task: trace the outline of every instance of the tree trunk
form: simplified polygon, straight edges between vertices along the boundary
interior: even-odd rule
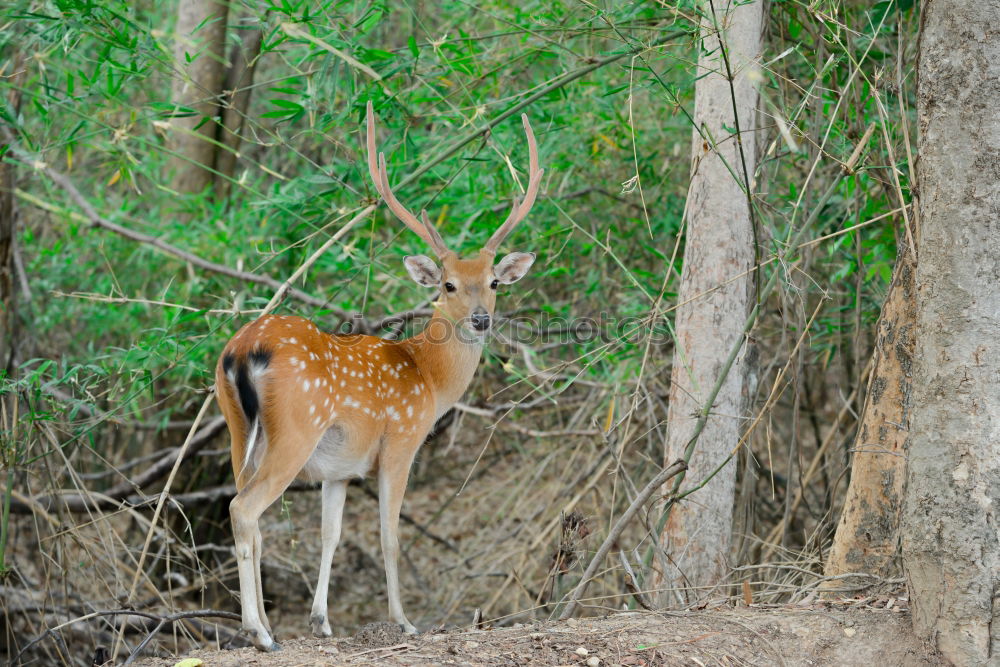
[[[995,664],[1000,657],[1000,550],[997,509],[1000,498],[1000,202],[1000,33],[1000,2],[993,0],[971,3],[960,0],[933,0],[922,4],[917,93],[920,137],[918,168],[920,227],[917,297],[916,355],[909,463],[903,515],[903,562],[910,590],[914,629],[957,665]]]
[[[242,141],[242,132],[247,109],[250,101],[255,67],[262,45],[263,31],[260,27],[243,32],[243,43],[234,45],[231,50],[229,68],[225,79],[220,132],[220,143],[224,146],[219,148],[216,163],[218,196],[223,199],[228,195],[232,178],[234,178],[238,152]]]
[[[170,160],[173,175],[172,188],[181,193],[200,193],[212,182],[217,150],[214,141],[217,135],[220,96],[225,75],[225,44],[228,3],[214,0],[179,0],[174,59],[177,73],[173,81],[173,100],[175,104],[195,110],[194,114],[174,118],[171,124],[170,149],[176,153]]]
[[[899,528],[906,469],[906,459],[912,401],[912,379],[916,316],[914,253],[901,244],[893,277],[877,327],[876,343],[866,399],[855,441],[850,483],[843,509],[824,571],[827,576],[856,572],[888,577],[898,573]],[[841,587],[844,581],[829,581],[831,587]]]
[[[688,197],[686,242],[676,321],[676,341],[668,412],[669,430],[665,461],[669,463],[683,457],[699,411],[717,379],[729,350],[739,341],[750,308],[753,279],[748,272],[754,261],[754,239],[747,196],[742,186],[744,158],[751,186],[756,164],[756,112],[759,96],[755,83],[748,74],[761,51],[764,14],[763,1],[731,7],[727,13],[720,4],[713,20],[709,7],[702,26],[702,49],[696,86],[694,120],[701,132],[694,131],[692,173]],[[673,508],[661,540],[670,561],[666,571],[658,574],[657,587],[677,588],[714,585],[724,578],[728,570],[735,491],[736,463],[732,463],[684,503]],[[705,478],[735,448],[744,424],[740,418],[745,409],[743,390],[747,364],[741,355],[724,382],[693,456],[686,478],[694,482]],[[734,102],[716,26],[720,26],[728,57],[739,120],[734,119]],[[698,597],[696,591],[661,596],[660,603],[689,602]],[[741,138],[732,132],[739,127]]]
[[[15,165],[0,159],[0,370],[10,377],[17,377],[18,327],[16,281],[17,208],[15,202]],[[7,101],[13,116],[17,117],[21,109],[22,92],[20,88],[25,77],[24,56],[18,49],[10,58],[14,74]],[[0,131],[0,142],[13,142],[15,138],[13,127],[2,127]],[[5,154],[6,150],[0,150],[0,154]]]
[[[15,365],[16,333],[17,320],[16,313],[15,266],[14,259],[16,232],[16,224],[14,200],[14,169],[12,164],[0,161],[0,372],[10,373]]]

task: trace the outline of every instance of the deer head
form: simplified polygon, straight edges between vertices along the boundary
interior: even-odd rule
[[[523,200],[515,196],[510,214],[474,257],[463,259],[448,248],[423,209],[419,218],[402,205],[393,193],[388,181],[385,156],[380,152],[376,154],[373,107],[370,101],[367,105],[367,161],[373,184],[392,212],[408,227],[429,245],[440,262],[440,266],[427,255],[405,256],[404,265],[411,278],[420,285],[441,290],[435,306],[443,316],[454,322],[460,322],[475,335],[482,336],[489,330],[493,317],[498,285],[515,283],[527,273],[535,258],[534,252],[513,252],[494,262],[499,245],[526,216],[535,202],[544,170],[539,168],[537,144],[527,116],[521,116],[529,147],[529,163],[528,184]]]

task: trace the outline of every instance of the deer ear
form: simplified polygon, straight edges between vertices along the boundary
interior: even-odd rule
[[[535,253],[514,252],[503,257],[494,267],[494,274],[499,282],[503,284],[512,284],[523,278],[535,260]]]
[[[426,256],[422,255],[404,257],[404,264],[407,271],[413,280],[420,285],[427,287],[435,287],[439,286],[442,274],[440,269],[433,260]]]

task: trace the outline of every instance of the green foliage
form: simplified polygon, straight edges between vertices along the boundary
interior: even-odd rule
[[[16,174],[17,246],[24,274],[15,279],[20,342],[9,377],[0,369],[0,498],[6,508],[17,492],[43,501],[65,491],[103,492],[116,483],[131,490],[136,471],[183,439],[212,382],[219,351],[230,336],[272,298],[274,287],[235,279],[91,224],[78,197],[42,167],[64,173],[99,216],[219,265],[283,281],[375,196],[364,160],[364,106],[371,100],[379,117],[378,138],[397,195],[413,211],[425,207],[453,249],[473,253],[506,216],[511,198],[524,188],[527,157],[519,113],[529,115],[546,172],[539,202],[502,250],[534,250],[539,258],[526,279],[500,292],[501,334],[532,343],[520,349],[494,342],[470,398],[503,407],[503,436],[466,448],[494,418],[460,413],[443,448],[425,447],[410,485],[432,487],[429,532],[471,516],[494,534],[482,551],[464,542],[453,563],[434,563],[445,576],[469,567],[468,553],[498,555],[482,578],[462,578],[463,596],[501,570],[517,582],[489,613],[529,610],[537,619],[559,597],[563,541],[551,557],[540,546],[566,497],[579,498],[578,512],[598,512],[596,537],[663,457],[674,328],[683,265],[691,156],[705,141],[734,141],[735,123],[712,139],[693,126],[698,57],[718,50],[718,40],[697,38],[705,2],[468,2],[410,3],[292,0],[230,4],[226,44],[245,47],[262,37],[249,99],[232,176],[174,152],[178,118],[212,129],[219,119],[174,98],[187,65],[212,57],[191,41],[175,57],[177,3],[115,0],[9,0],[0,11],[0,160]],[[843,398],[864,395],[862,379],[875,324],[902,239],[911,178],[916,10],[909,0],[876,3],[774,0],[757,78],[761,94],[756,142],[760,161],[751,181],[761,284],[772,275],[780,280],[744,350],[760,358],[755,407],[763,409],[740,465],[747,545],[780,526],[782,547],[806,549],[827,538],[845,476],[838,460],[850,447],[852,422]],[[370,321],[426,305],[433,295],[410,282],[401,259],[428,248],[381,207],[322,255],[295,285],[323,305],[288,297],[278,310],[312,318],[327,331],[345,331],[359,311]],[[20,517],[58,559],[44,561],[50,575],[24,577],[23,590],[62,588],[58,598],[112,609],[135,562],[128,550],[148,528],[116,505],[107,512]],[[171,488],[144,575],[159,586],[161,573],[188,572],[192,586],[171,593],[170,608],[211,607],[209,588],[234,584],[222,552],[187,552],[188,541],[211,544],[226,521],[225,503],[198,501],[176,513],[177,496],[232,484],[222,446],[189,458]],[[203,166],[216,173],[214,186],[196,195],[176,192],[176,174]],[[774,260],[807,219],[806,244],[785,261]],[[498,537],[531,546],[522,558],[500,553]],[[9,517],[0,513],[0,577],[4,573]],[[427,604],[446,602],[455,621],[459,598],[440,590]],[[811,480],[801,474],[810,455],[822,464]],[[479,497],[453,492],[479,481]],[[101,534],[104,521],[118,531],[117,542]],[[95,583],[97,590],[74,589],[73,578]],[[407,335],[423,324],[418,316],[397,333]],[[787,571],[772,599],[788,595]],[[287,554],[300,549],[296,526]],[[140,491],[155,494],[160,477]],[[615,468],[598,466],[612,452]]]
[[[218,263],[284,279],[373,193],[362,158],[364,104],[371,98],[379,116],[379,147],[386,152],[391,180],[411,208],[427,207],[445,235],[468,253],[489,236],[518,187],[505,158],[509,157],[522,185],[526,155],[520,123],[513,116],[414,178],[414,174],[453,139],[487,122],[557,76],[610,54],[653,42],[673,30],[693,31],[698,5],[542,3],[445,2],[424,15],[405,4],[289,1],[231,7],[230,43],[259,28],[264,34],[237,170],[229,194],[178,195],[172,189],[166,125],[172,117],[196,113],[172,100],[173,4],[106,0],[39,2],[21,0],[3,9],[1,113],[23,151],[67,174],[102,215]],[[701,45],[690,34],[616,62],[548,93],[526,109],[541,144],[546,194],[508,245],[535,250],[541,257],[526,285],[503,296],[504,311],[537,308],[558,317],[646,317],[643,332],[664,323],[647,317],[662,288],[666,305],[675,302],[676,277],[663,281],[685,210],[696,56]],[[19,238],[34,297],[24,313],[44,357],[60,361],[43,372],[48,382],[72,381],[71,390],[120,415],[152,422],[193,409],[192,390],[211,384],[216,353],[245,319],[211,311],[262,306],[271,290],[189,267],[173,257],[86,225],[66,192],[8,152],[4,159],[21,165],[19,187],[50,207],[47,212],[21,198],[24,224]],[[763,83],[766,158],[757,173],[761,255],[766,260],[833,175],[832,162],[846,162],[870,123],[877,126],[857,165],[819,220],[814,236],[833,233],[898,208],[890,171],[896,168],[906,197],[908,182],[901,127],[881,117],[876,94],[892,120],[909,114],[912,80],[899,90],[894,73],[900,25],[909,34],[914,13],[908,3],[825,7],[775,1]],[[313,309],[289,300],[282,307],[337,329],[339,309],[377,316],[405,310],[428,297],[406,281],[400,260],[404,254],[424,252],[421,242],[381,210],[318,261],[302,282],[304,290],[328,299],[330,309]],[[893,218],[818,244],[810,269],[814,283],[826,286],[835,303],[814,325],[813,348],[826,359],[845,350],[857,327],[873,323],[895,258]],[[607,336],[553,351],[548,362],[576,360],[583,374],[612,382],[635,375],[644,353],[643,339],[615,340]],[[812,181],[806,177],[825,135],[827,160]],[[780,117],[795,145],[770,126],[770,117]],[[860,322],[838,317],[859,305]],[[892,163],[882,133],[883,124],[895,153]]]

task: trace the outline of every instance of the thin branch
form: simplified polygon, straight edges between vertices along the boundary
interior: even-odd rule
[[[755,212],[750,180],[744,148],[739,112],[735,89],[734,76],[731,66],[728,49],[723,39],[723,31],[718,22],[718,16],[715,9],[713,0],[709,0],[710,10],[726,72],[726,78],[730,92],[733,113],[736,141],[744,179],[743,188],[747,200],[748,212],[754,239],[754,264],[759,267],[760,261],[759,225]],[[760,272],[756,271],[754,275],[754,290],[759,300],[760,292]]]
[[[280,25],[282,31],[290,37],[309,42],[332,54],[354,68],[364,73],[379,85],[387,96],[391,97],[395,94],[385,83],[383,77],[369,66],[343,51],[334,47],[322,39],[314,36],[304,30],[298,23],[285,22]]]
[[[124,480],[96,497],[86,494],[74,493],[70,494],[54,493],[28,498],[27,502],[16,499],[12,499],[11,512],[17,514],[30,514],[38,510],[51,511],[57,508],[76,513],[118,508],[122,502],[135,502],[141,499],[134,494],[143,494],[141,489],[161,479],[172,469],[182,449],[178,447],[170,450],[141,474],[133,478]],[[218,416],[213,418],[194,434],[181,460],[189,459],[211,442],[225,427],[224,417]]]
[[[375,205],[368,205],[344,225],[314,252],[287,280],[280,284],[272,298],[262,312],[262,316],[274,310],[293,289],[291,285],[306,271],[335,243],[340,239],[357,224],[375,210]]]
[[[779,269],[774,271],[760,294],[760,299],[754,306],[746,320],[743,329],[743,334],[733,345],[721,368],[715,383],[698,413],[698,417],[691,437],[686,445],[682,459],[689,463],[711,413],[711,409],[740,351],[744,345],[744,338],[754,327],[765,303],[778,283],[778,278],[783,272]],[[798,247],[801,238],[818,218],[822,210],[839,186],[841,180],[838,175],[820,197],[809,216],[798,230],[790,231],[790,238],[779,255],[778,263],[783,266]],[[674,503],[668,502],[657,524],[657,540],[662,532]],[[674,481],[670,494],[675,497],[686,475],[682,472]],[[721,470],[721,465],[697,484],[699,489]]]
[[[528,107],[534,102],[596,70],[630,56],[668,43],[689,35],[688,30],[675,30],[648,44],[635,47],[595,60],[584,66],[563,73],[493,118],[483,125],[458,138],[429,160],[422,162],[421,166],[399,182],[396,189],[401,189],[414,181],[462,148],[466,144],[488,132],[503,121]]]
[[[160,618],[158,623],[136,647],[122,664],[127,665],[132,664],[150,642],[165,626],[170,625],[180,620],[197,618],[214,617],[237,621],[241,621],[241,615],[232,612],[209,610],[197,610],[191,611],[178,612],[168,616]]]
[[[207,609],[178,612],[167,616],[161,616],[146,612],[133,609],[122,609],[118,610],[98,611],[74,618],[46,630],[35,637],[22,647],[14,657],[11,664],[20,664],[20,659],[28,650],[48,637],[55,637],[55,633],[65,627],[95,618],[126,616],[137,616],[159,622],[147,639],[142,642],[125,663],[129,664],[138,653],[163,626],[181,620],[195,618],[220,618],[237,621],[241,620],[240,615],[232,612]]]
[[[565,194],[557,195],[550,195],[549,199],[570,200],[580,198],[593,194],[598,194],[623,204],[641,213],[645,213],[645,209],[639,204],[633,202],[607,189],[595,186],[589,186]],[[509,204],[505,202],[494,205],[490,209],[491,212],[496,213],[509,209]]]
[[[281,288],[282,283],[268,275],[263,275],[236,269],[210,261],[153,236],[124,227],[108,220],[100,215],[66,176],[45,165],[35,165],[54,182],[65,190],[83,211],[83,219],[93,227],[110,231],[130,240],[149,245],[169,255],[173,256],[201,269],[243,281],[267,286],[277,290]],[[316,297],[296,288],[289,288],[288,295],[308,305],[329,310],[339,317],[347,320],[352,314],[329,304],[327,300]],[[51,212],[68,213],[24,191],[19,189],[15,191],[19,198]]]
[[[613,546],[617,542],[627,525],[655,491],[672,478],[687,470],[687,463],[683,460],[678,460],[663,470],[650,480],[612,527],[608,535],[590,562],[578,584],[571,594],[558,620],[567,620],[573,615],[590,581],[594,576]]]
[[[163,492],[161,493],[149,525],[145,539],[128,593],[125,599],[125,604],[131,604],[137,587],[141,578],[145,571],[143,566],[148,555],[157,524],[174,479],[179,469],[185,454],[195,436],[197,427],[207,411],[214,398],[214,392],[208,394],[199,411],[185,441],[181,446],[175,461],[166,480]],[[124,625],[120,631],[114,644],[111,657],[112,663],[116,659],[124,638]]]

